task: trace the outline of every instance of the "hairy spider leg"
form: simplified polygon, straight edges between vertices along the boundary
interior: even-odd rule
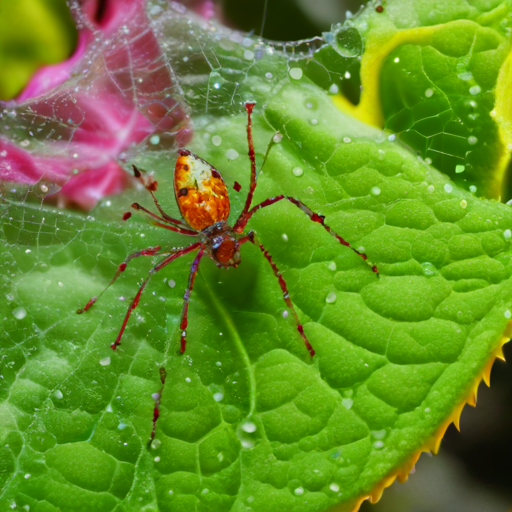
[[[119,333],[115,341],[111,346],[114,351],[120,345],[120,341],[129,319],[132,311],[137,307],[142,293],[153,274],[157,272],[179,257],[185,255],[201,246],[201,242],[197,242],[175,252],[161,261],[149,271],[148,275],[140,286],[138,291],[131,303],[129,307]]]
[[[245,217],[247,217],[249,210],[257,184],[256,177],[256,167],[254,146],[252,134],[252,124],[251,115],[255,103],[248,103],[250,102],[244,104],[248,114],[247,135],[249,150],[248,154],[251,161],[251,177],[250,186],[244,207],[234,225],[234,231],[237,233],[242,233],[243,229],[240,224],[245,225],[247,221],[244,222]],[[268,145],[260,170],[264,167],[270,152],[270,151],[275,144],[274,138],[276,134],[275,133]]]
[[[77,314],[81,314],[91,308],[94,303],[98,300],[126,269],[128,263],[133,259],[137,257],[144,256],[152,256],[156,254],[160,251],[161,247],[159,245],[154,247],[150,247],[133,253],[127,256],[127,258],[119,265],[117,270],[114,276],[109,283],[99,295],[91,298],[83,308],[76,310]]]
[[[297,329],[299,333],[303,339],[307,349],[312,357],[316,354],[312,346],[306,336],[302,325],[300,321],[297,313],[290,298],[286,283],[280,271],[274,262],[271,256],[262,244],[253,241],[260,249],[270,264],[274,273],[274,275],[278,278],[281,289],[283,293],[283,297],[288,308],[291,309],[295,319]]]
[[[164,388],[167,374],[165,368],[161,367],[159,370],[161,384],[162,384],[161,388],[158,394],[158,398],[156,399],[155,404],[153,415],[153,424],[152,431],[148,443],[148,448],[150,448],[151,444],[154,439],[156,431],[156,423],[159,417],[160,413],[159,409]]]
[[[252,132],[252,123],[251,116],[255,103],[246,102],[245,105],[245,109],[247,113],[248,117],[247,128],[248,150],[248,154],[251,162],[251,174],[249,190],[247,196],[244,208],[239,218],[245,215],[248,211],[250,207],[253,197],[254,191],[256,187],[256,166],[254,145],[253,141]],[[235,225],[235,227],[238,223],[238,219]]]
[[[188,307],[192,290],[194,285],[194,283],[199,266],[200,261],[204,253],[202,246],[193,262],[190,271],[189,275],[188,284],[184,296],[184,300],[181,315],[180,329],[181,331],[181,339],[180,352],[183,354],[186,348],[186,331],[188,323]]]
[[[351,244],[341,237],[324,222],[325,216],[314,213],[310,208],[300,201],[292,197],[280,195],[268,199],[256,205],[250,209],[240,224],[239,229],[244,229],[248,221],[256,211],[260,209],[276,203],[284,199],[289,201],[309,216],[311,220],[322,225],[326,231],[338,240],[343,245],[349,248],[366,262],[371,268],[371,270],[379,276],[379,272],[377,266],[369,263],[366,255],[360,252],[350,245]]]
[[[199,232],[189,229],[184,229],[177,227],[164,224],[160,223],[162,222],[153,221],[152,220],[152,224],[158,227],[159,227],[190,236],[196,236],[200,233]]]
[[[142,171],[138,169],[135,165],[131,165],[133,169],[135,178],[139,180],[151,195],[154,202],[158,210],[164,219],[168,222],[187,228],[187,224],[181,220],[170,217],[162,208],[154,194],[157,188],[157,181],[151,181],[148,185],[142,176]]]
[[[190,229],[185,229],[174,225],[170,223],[170,222],[159,216],[142,206],[138,203],[134,203],[131,205],[135,210],[144,212],[147,216],[151,218],[157,220],[152,220],[152,223],[160,227],[164,227],[173,231],[184,234],[189,235],[196,235],[199,233],[197,231]],[[129,212],[124,214],[123,219],[127,220],[131,215],[127,216]]]

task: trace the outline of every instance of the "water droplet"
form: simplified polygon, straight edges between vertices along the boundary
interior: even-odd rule
[[[373,438],[374,437],[376,439],[383,439],[386,435],[387,431],[384,429],[382,430],[376,431],[372,431],[370,432]]]
[[[161,444],[161,440],[159,439],[154,439],[151,445],[152,449],[156,449],[160,448]]]
[[[241,425],[241,427],[244,432],[251,433],[255,432],[257,430],[257,426],[253,422],[247,421]]]
[[[512,314],[510,310],[507,309],[504,313],[504,317],[507,319],[511,319],[512,318]]]
[[[337,269],[336,263],[334,261],[330,261],[332,262],[329,262],[327,266],[328,266],[328,269],[332,271],[336,271]]]
[[[220,146],[222,142],[222,138],[218,135],[214,135],[211,140],[214,146]]]
[[[168,282],[168,286],[171,288],[174,288],[176,286],[176,282],[172,279],[171,278]]]
[[[469,188],[470,192],[475,193],[477,192],[477,187],[475,185],[471,185]]]
[[[444,188],[445,192],[450,193],[453,191],[453,188],[451,184],[447,183],[446,183],[443,188]]]
[[[462,199],[460,203],[460,207],[463,209],[467,208],[468,204],[466,200]]]
[[[23,147],[27,147],[30,143],[30,141],[25,139],[21,143],[20,141],[20,146]]]
[[[25,480],[26,479],[29,479],[31,476],[31,474],[28,474],[28,473],[24,475]]]
[[[109,357],[105,357],[107,358],[104,358],[99,361],[100,365],[105,366],[106,366],[110,365],[111,361],[111,358]]]
[[[17,307],[19,308],[15,308],[12,312],[13,316],[17,319],[20,320],[24,319],[27,315],[27,313],[26,309],[22,307]]]
[[[384,442],[382,441],[376,441],[373,443],[373,447],[377,449],[380,449],[384,447]]]
[[[4,150],[0,152],[0,157],[6,157],[8,153],[6,152],[8,151]]]
[[[153,400],[155,401],[159,400],[160,396],[160,393],[154,393],[151,395]]]
[[[429,88],[425,90],[425,97],[429,98],[433,96],[434,92],[435,91],[431,88]]]
[[[337,94],[339,91],[339,86],[336,84],[332,84],[329,89],[329,93],[333,94]]]
[[[295,495],[300,496],[304,494],[304,489],[301,487],[299,487],[295,489],[294,492]]]
[[[168,492],[171,496],[173,494],[173,490],[169,490]]]
[[[283,137],[283,135],[281,133],[277,132],[273,137],[273,142],[276,143],[280,143],[282,141]]]
[[[249,50],[245,50],[244,53],[244,59],[250,61],[254,60],[255,55],[253,51]]]
[[[469,136],[471,137],[468,137],[468,144],[471,145],[475,145],[479,142],[478,141],[477,137],[473,136]]]
[[[421,264],[422,271],[424,275],[428,277],[433,276],[437,274],[437,271],[436,266],[429,262],[425,262]]]
[[[288,236],[286,234],[282,234],[282,238],[286,243],[288,240]]]
[[[118,430],[124,430],[128,425],[123,422],[119,422],[118,426]]]
[[[289,316],[289,312],[286,310],[285,309],[282,313],[283,318],[287,318]]]
[[[349,143],[351,142],[351,138],[347,137],[344,137],[343,140],[344,143]]]
[[[399,63],[400,60],[397,56],[394,60],[395,63]]]
[[[468,71],[458,74],[458,78],[465,81],[468,81],[473,79],[473,76],[471,72]]]
[[[220,367],[222,364],[219,360],[217,363],[216,361],[216,365]]]
[[[234,160],[239,157],[239,153],[234,149],[228,149],[225,154],[229,161],[230,160]]]
[[[337,297],[335,292],[330,292],[327,296],[326,298],[326,302],[329,303],[333,303],[335,302]]]
[[[339,487],[336,483],[332,483],[329,487],[331,491],[335,492],[339,492],[340,488]]]
[[[313,119],[309,122],[313,125],[317,125],[318,124],[318,120],[317,119]]]
[[[297,177],[298,177],[302,176],[304,172],[302,168],[300,167],[296,167],[292,169],[292,174]]]
[[[361,55],[363,47],[362,39],[358,29],[354,27],[344,27],[335,34],[336,40],[336,44],[335,48],[343,57],[354,58]]]
[[[44,193],[47,193],[49,189],[47,185],[43,184],[40,186],[40,190]]]
[[[478,95],[481,91],[481,88],[477,85],[473,86],[469,89],[470,94],[474,96]]]
[[[218,90],[219,88],[220,90],[221,84],[219,82],[215,82],[213,85],[214,88]]]
[[[190,381],[192,380],[188,377],[184,379],[186,380],[185,381],[188,383],[192,382]]]
[[[396,139],[396,135],[394,134],[392,134],[388,136],[388,140],[392,142],[394,142]]]
[[[349,398],[343,398],[341,404],[347,409],[351,409],[353,405],[353,400]]]
[[[465,168],[465,166],[460,164],[458,164],[457,166],[456,164],[455,171],[456,173],[460,173],[464,172]]]
[[[152,145],[156,145],[159,144],[160,140],[160,139],[159,135],[152,135],[149,140],[149,141]]]
[[[63,398],[63,394],[60,390],[56,390],[53,394],[53,395],[56,399],[60,399],[59,400]]]
[[[351,77],[351,73],[348,71],[346,71],[344,75],[345,79],[350,79]]]
[[[273,74],[271,72],[267,72],[265,75],[266,78],[270,80],[271,79],[273,78]]]
[[[295,67],[289,70],[290,77],[293,79],[298,80],[302,78],[303,74],[303,72],[301,68]]]
[[[505,240],[510,240],[512,237],[512,230],[510,229],[506,229],[503,233]]]
[[[160,457],[158,456],[154,458],[155,463],[156,462],[159,462],[160,461]]]
[[[219,402],[223,400],[224,396],[222,392],[218,392],[214,394],[213,397],[216,402]]]
[[[371,194],[377,196],[381,194],[381,189],[378,187],[376,186],[371,189]]]

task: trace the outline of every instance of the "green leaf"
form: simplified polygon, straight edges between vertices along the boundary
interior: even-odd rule
[[[140,282],[159,258],[134,258],[121,277],[85,315],[74,312],[104,288],[128,253],[150,246],[176,247],[191,243],[187,237],[158,229],[136,215],[124,223],[120,217],[134,200],[151,208],[149,194],[135,189],[103,203],[89,216],[31,203],[6,203],[3,213],[1,318],[3,326],[0,390],[0,510],[13,506],[44,512],[69,511],[324,511],[337,504],[344,511],[354,510],[363,498],[375,499],[397,475],[403,479],[421,451],[436,448],[441,435],[466,401],[471,400],[482,374],[499,351],[512,308],[512,210],[498,201],[479,198],[458,186],[395,139],[391,141],[379,130],[335,109],[331,97],[305,74],[298,80],[288,78],[287,60],[278,55],[265,57],[246,77],[237,94],[258,99],[253,127],[258,165],[277,129],[284,137],[272,150],[257,183],[255,202],[281,193],[300,199],[379,268],[380,275],[292,204],[284,201],[258,211],[249,224],[281,269],[307,335],[318,354],[311,359],[286,308],[277,279],[258,248],[248,243],[242,247],[242,262],[237,269],[218,269],[210,258],[203,258],[190,303],[187,352],[179,355],[179,318],[192,255],[180,258],[152,277],[115,353],[110,348]],[[210,114],[199,110],[201,85],[195,84],[195,136],[189,148],[219,169],[229,187],[233,221],[243,206],[250,176],[245,133],[246,116],[221,96],[230,96],[231,79],[227,73],[217,104],[238,112],[230,117],[213,103]],[[170,215],[178,214],[172,191],[173,154],[145,151],[136,163],[156,173],[162,205]],[[147,448],[162,366],[167,374],[154,443]],[[219,60],[245,50],[219,45]],[[269,85],[267,62],[279,79]],[[236,179],[243,186],[239,194],[232,189]]]

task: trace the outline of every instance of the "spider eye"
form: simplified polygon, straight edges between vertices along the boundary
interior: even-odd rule
[[[188,188],[184,187],[179,190],[179,197],[186,196],[188,195]]]

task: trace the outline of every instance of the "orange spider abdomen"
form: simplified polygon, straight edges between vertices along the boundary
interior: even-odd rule
[[[230,210],[229,198],[226,186],[220,174],[205,161],[194,155],[187,150],[180,150],[174,173],[174,187],[176,199],[181,213],[186,222],[193,228],[200,231],[218,222],[227,220]]]

